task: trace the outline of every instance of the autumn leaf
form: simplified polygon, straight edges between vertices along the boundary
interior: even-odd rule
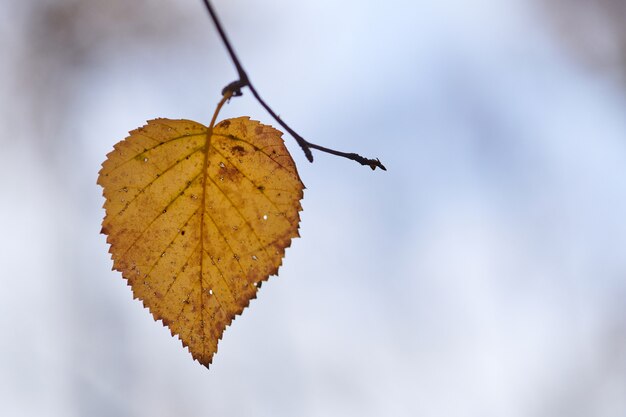
[[[225,329],[256,295],[261,283],[276,274],[292,238],[298,237],[299,214],[303,188],[293,160],[285,147],[279,131],[245,117],[221,121],[213,129],[189,120],[156,119],[133,131],[108,154],[97,181],[103,187],[106,215],[101,229],[107,236],[114,269],[120,271],[131,287],[135,298],[141,299],[156,320],[161,320],[201,364],[208,366],[217,350],[217,345]]]

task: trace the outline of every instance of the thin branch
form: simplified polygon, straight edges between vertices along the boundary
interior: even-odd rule
[[[240,89],[251,84],[250,83],[248,77],[232,47],[222,26],[212,6],[208,0],[203,0],[206,7],[227,50],[236,68],[238,74],[239,80],[236,81],[228,85],[224,90],[234,90],[237,96],[242,95]]]
[[[242,96],[241,89],[245,87],[249,88],[253,95],[257,100],[276,121],[295,139],[302,149],[307,159],[313,163],[313,157],[311,149],[316,149],[323,152],[349,159],[370,167],[374,171],[377,167],[385,171],[386,169],[379,159],[371,159],[363,157],[355,153],[347,153],[331,149],[311,143],[306,140],[285,123],[269,106],[260,96],[256,89],[251,82],[247,74],[243,68],[209,0],[203,0],[206,7],[223,43],[224,44],[237,71],[239,79],[230,83],[222,90],[222,94],[232,93],[233,96]]]

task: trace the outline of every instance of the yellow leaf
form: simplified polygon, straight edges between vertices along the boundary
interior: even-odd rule
[[[298,234],[300,203],[304,188],[292,159],[285,147],[279,131],[245,117],[221,121],[212,130],[194,121],[159,119],[153,120],[116,145],[103,164],[98,179],[106,199],[102,232],[107,234],[114,265],[128,281],[135,297],[141,299],[157,321],[161,320],[201,364],[209,366],[225,327],[254,299],[262,281],[277,273],[286,249]]]

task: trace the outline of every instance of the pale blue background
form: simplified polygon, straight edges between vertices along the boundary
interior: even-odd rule
[[[319,144],[380,158],[390,170],[373,172],[352,162],[317,153],[315,164],[308,164],[294,140],[286,138],[306,187],[300,239],[294,240],[279,275],[263,286],[258,298],[226,332],[210,372],[196,363],[160,323],[155,323],[111,265],[104,236],[99,235],[103,200],[95,178],[106,153],[131,130],[153,117],[188,118],[207,123],[222,88],[236,76],[200,1],[129,1],[42,0],[0,5],[0,121],[0,332],[0,416],[217,416],[624,417],[626,410],[626,103],[618,36],[603,13],[592,14],[577,2],[550,0],[337,1],[237,0],[213,2],[245,66],[263,97],[301,134]],[[247,92],[224,108],[223,117],[247,114],[270,125],[272,121]]]

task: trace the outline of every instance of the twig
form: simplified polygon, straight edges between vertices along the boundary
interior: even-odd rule
[[[371,159],[363,157],[355,153],[349,153],[338,151],[314,144],[307,141],[284,122],[269,106],[260,96],[256,89],[251,82],[247,74],[243,68],[227,37],[225,32],[209,0],[203,0],[206,7],[223,43],[224,44],[237,71],[239,79],[228,84],[222,91],[223,96],[229,92],[234,96],[242,96],[241,89],[245,87],[249,88],[253,95],[257,100],[266,110],[288,133],[292,135],[302,149],[307,159],[313,163],[313,157],[311,149],[316,149],[323,152],[349,159],[370,167],[374,171],[377,167],[385,171],[386,169],[379,159]]]

